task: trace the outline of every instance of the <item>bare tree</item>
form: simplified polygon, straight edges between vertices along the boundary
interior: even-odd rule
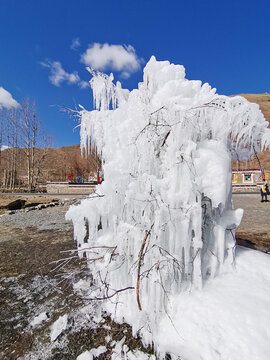
[[[25,150],[26,160],[27,174],[28,190],[33,191],[37,188],[38,182],[40,175],[42,166],[47,155],[48,148],[51,144],[51,137],[47,134],[42,131],[41,125],[41,121],[37,114],[36,105],[34,101],[31,102],[29,98],[26,98],[24,102],[21,104],[20,117],[20,125],[22,137],[21,142],[22,146]]]

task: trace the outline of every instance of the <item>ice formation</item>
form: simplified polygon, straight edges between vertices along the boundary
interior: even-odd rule
[[[201,288],[206,281],[231,268],[234,264],[235,230],[241,221],[242,209],[233,210],[231,198],[231,157],[252,156],[254,149],[268,147],[270,138],[268,125],[258,106],[239,96],[234,97],[220,96],[207,83],[202,85],[201,81],[190,81],[185,78],[184,66],[171,64],[167,61],[158,62],[153,56],[145,67],[143,81],[136,89],[130,92],[121,88],[121,84],[113,85],[113,77],[92,71],[93,78],[90,82],[93,92],[96,111],[80,111],[81,123],[81,148],[86,150],[93,141],[103,162],[104,182],[97,187],[96,193],[82,201],[80,205],[71,207],[66,217],[73,220],[79,255],[86,260],[93,276],[93,285],[89,297],[95,299],[109,298],[106,305],[118,320],[123,318],[132,324],[135,334],[139,329],[147,345],[158,337],[160,319],[166,315],[172,299],[183,292]]]

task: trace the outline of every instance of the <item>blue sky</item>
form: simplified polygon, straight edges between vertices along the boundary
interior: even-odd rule
[[[122,81],[122,86],[131,90],[142,80],[142,68],[151,56],[155,55],[158,60],[165,60],[185,66],[187,78],[201,80],[217,88],[218,94],[259,93],[270,92],[270,27],[269,23],[270,1],[238,0],[218,1],[188,0],[184,1],[138,0],[134,1],[124,0],[83,1],[59,0],[0,0],[0,88],[0,104],[2,95],[9,99],[5,89],[18,103],[28,96],[36,100],[38,111],[44,126],[54,137],[56,147],[79,143],[79,131],[74,129],[76,123],[66,114],[60,112],[58,106],[74,108],[77,104],[81,104],[88,109],[92,109],[92,97],[90,89],[86,84],[90,79],[90,75],[84,68],[88,64],[109,73],[113,70],[116,80]]]

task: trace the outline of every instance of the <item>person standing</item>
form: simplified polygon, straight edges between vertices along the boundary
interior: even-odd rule
[[[261,187],[261,202],[265,202],[263,201],[267,202],[268,201],[267,199],[267,195],[269,191],[269,188],[267,182],[264,182],[262,186]]]

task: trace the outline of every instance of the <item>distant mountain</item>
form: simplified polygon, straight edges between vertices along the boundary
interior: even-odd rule
[[[67,180],[67,175],[69,172],[74,180],[80,177],[87,181],[89,174],[96,173],[98,165],[96,156],[92,153],[86,157],[82,157],[80,147],[80,145],[75,145],[58,148],[52,148],[48,149],[48,153],[44,162],[44,169],[47,169],[48,173],[48,180]]]

